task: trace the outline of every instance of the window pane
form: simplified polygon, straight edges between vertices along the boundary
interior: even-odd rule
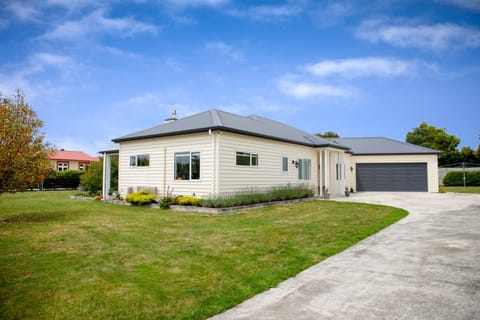
[[[191,153],[191,179],[195,179],[196,180],[200,179],[200,153],[198,152],[193,152],[195,153]]]
[[[282,165],[282,169],[284,172],[288,172],[288,157],[283,157]]]
[[[246,166],[250,166],[250,154],[248,153],[241,152],[237,152],[236,155],[236,164],[239,165]]]
[[[303,172],[302,174],[303,168],[303,159],[298,159],[298,179],[303,179]]]
[[[130,165],[131,167],[135,167],[136,165],[136,156],[130,156]]]
[[[189,180],[190,178],[190,153],[175,153],[175,180]]]
[[[251,157],[251,165],[254,166],[258,166],[258,154],[252,154]]]
[[[148,154],[146,155],[137,155],[137,166],[149,166],[149,156]]]
[[[311,160],[309,159],[305,159],[306,163],[305,168],[306,166],[306,173],[305,180],[310,180],[311,178]]]

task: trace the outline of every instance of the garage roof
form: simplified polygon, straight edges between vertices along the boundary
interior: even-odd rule
[[[437,154],[442,153],[439,151],[395,140],[383,137],[361,137],[359,138],[327,138],[333,143],[337,143],[349,147],[354,155],[373,155],[406,154]]]
[[[193,133],[204,132],[210,130],[218,130],[260,137],[314,147],[332,147],[347,150],[349,149],[340,143],[333,143],[325,139],[298,129],[277,121],[254,115],[246,117],[214,109],[207,111],[177,120],[168,122],[161,125],[120,137],[112,140],[117,143],[119,142],[136,140]]]

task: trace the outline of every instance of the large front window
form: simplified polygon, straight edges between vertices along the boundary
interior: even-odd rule
[[[175,180],[196,180],[200,179],[200,152],[180,152],[175,154]]]
[[[253,153],[241,152],[236,152],[236,165],[243,166],[258,166],[258,154]]]

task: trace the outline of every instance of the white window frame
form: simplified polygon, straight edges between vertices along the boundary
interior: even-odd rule
[[[242,167],[258,167],[259,165],[259,157],[258,153],[245,152],[241,151],[237,151],[236,153],[235,162],[237,166]],[[238,157],[239,155],[248,156],[249,158],[249,164],[239,164],[238,161]],[[256,158],[256,162],[254,165],[253,160],[255,158]]]
[[[298,167],[298,179],[301,180],[311,180],[311,159],[298,159],[299,166]]]
[[[67,162],[58,162],[57,165],[57,170],[60,172],[65,171],[69,169],[69,163]]]
[[[135,155],[131,155],[129,158],[129,163],[130,167],[150,167],[150,155],[148,154],[139,154]],[[148,160],[148,165],[139,165],[139,157],[146,157]]]
[[[201,152],[199,151],[187,151],[183,152],[175,152],[174,155],[174,163],[173,167],[174,173],[174,180],[177,181],[197,181],[201,179]],[[183,156],[187,155],[188,153],[189,159],[189,177],[186,179],[178,179],[177,166],[176,167],[177,160],[176,162],[177,155],[183,155]],[[192,156],[194,155],[198,155],[199,163],[198,173],[198,177],[194,178],[192,175]]]
[[[289,168],[289,161],[288,157],[284,156],[283,158],[282,156],[282,172],[287,173],[288,173],[289,169],[288,166]]]

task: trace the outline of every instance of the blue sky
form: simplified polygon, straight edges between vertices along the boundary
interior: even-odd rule
[[[480,130],[480,0],[384,1],[308,1],[170,0],[93,1],[85,0],[0,0],[0,92],[10,96],[17,87],[23,90],[27,100],[45,123],[46,138],[60,148],[85,151],[93,155],[100,150],[116,148],[110,139],[160,124],[175,108],[179,118],[213,108],[244,115],[256,114],[284,122],[311,133],[334,131],[343,137],[362,136],[385,136],[404,141],[406,133],[425,121],[460,137],[462,146],[478,147]]]

